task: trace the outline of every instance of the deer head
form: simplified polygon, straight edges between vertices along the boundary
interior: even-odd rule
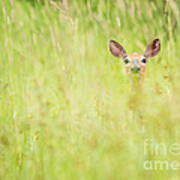
[[[134,54],[128,55],[127,56],[125,49],[120,44],[113,40],[110,40],[109,46],[111,52],[115,57],[123,59],[126,69],[127,73],[130,74],[138,74],[144,77],[145,77],[146,65],[150,58],[157,55],[160,50],[160,41],[159,39],[155,39],[148,45],[144,53],[145,54],[132,53]]]

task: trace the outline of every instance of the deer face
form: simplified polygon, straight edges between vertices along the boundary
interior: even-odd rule
[[[127,56],[126,52],[122,46],[118,43],[112,40],[110,40],[110,50],[113,55],[118,58],[122,58],[124,62],[126,69],[127,73],[130,74],[139,74],[143,76],[145,76],[146,65],[149,59],[150,58],[156,55],[157,55],[160,50],[160,41],[159,39],[155,39],[148,45],[144,53],[145,54],[132,53],[134,54],[128,55]]]

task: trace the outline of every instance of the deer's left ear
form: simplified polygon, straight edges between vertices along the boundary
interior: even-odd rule
[[[115,57],[119,58],[123,58],[127,57],[126,51],[124,50],[123,46],[120,45],[120,44],[113,40],[110,40],[109,45],[110,51]]]
[[[144,56],[147,58],[153,57],[153,56],[157,55],[160,50],[160,40],[158,39],[156,39],[152,41],[147,47],[145,51]]]

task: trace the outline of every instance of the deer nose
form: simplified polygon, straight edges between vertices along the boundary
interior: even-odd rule
[[[131,71],[135,73],[138,73],[140,71],[140,67],[136,66],[135,66],[131,68]]]

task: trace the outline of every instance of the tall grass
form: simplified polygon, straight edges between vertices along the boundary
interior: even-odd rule
[[[163,143],[168,147],[175,143],[180,143],[180,82],[180,50],[180,6],[179,1],[172,0],[162,1],[157,0],[145,1],[120,0],[110,1],[91,0],[81,1],[42,1],[9,0],[0,2],[0,112],[0,179],[101,179],[138,179],[166,179],[179,180],[180,170],[144,170],[144,164],[145,160],[167,160],[171,162],[176,160],[180,163],[179,154],[174,155],[171,153],[154,155],[149,151],[148,155],[143,153],[145,139],[151,139],[156,143]],[[160,54],[148,63],[147,68],[146,80],[143,89],[136,89],[129,85],[123,62],[112,57],[108,48],[108,43],[111,38],[120,42],[126,49],[127,53],[138,52],[143,53],[148,43],[156,37],[160,38],[162,46]]]

